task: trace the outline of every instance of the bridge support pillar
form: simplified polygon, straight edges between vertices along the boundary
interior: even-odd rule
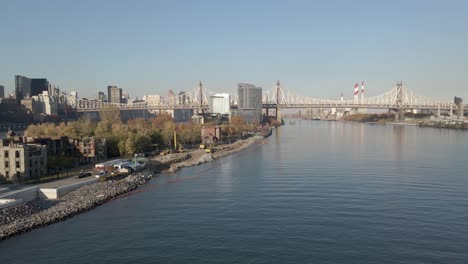
[[[398,119],[398,121],[403,121],[405,118],[405,112],[403,108],[400,108],[397,113]]]
[[[397,113],[396,118],[398,121],[403,121],[404,119],[404,110],[405,112],[404,105],[404,92],[403,84],[402,82],[398,82],[397,85],[397,99],[396,103],[398,107],[397,109]]]
[[[276,110],[276,121],[280,123],[282,122],[282,117],[280,108],[277,107]]]
[[[457,112],[458,116],[457,114],[458,119],[464,119],[464,104],[462,103],[461,102],[458,106],[458,114]]]

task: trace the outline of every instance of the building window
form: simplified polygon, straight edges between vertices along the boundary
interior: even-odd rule
[[[8,178],[9,178],[9,171],[6,171],[5,173],[5,177]]]
[[[20,157],[20,152],[18,151],[15,152],[15,157],[18,158]]]
[[[9,162],[7,161],[5,161],[5,168],[8,168],[9,166]]]
[[[9,157],[9,152],[8,151],[4,151],[4,157],[7,158]]]
[[[18,161],[16,161],[16,168],[20,168],[20,162]]]

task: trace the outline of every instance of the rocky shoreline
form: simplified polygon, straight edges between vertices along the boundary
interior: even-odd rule
[[[4,240],[8,238],[37,228],[55,223],[83,212],[87,211],[108,201],[113,198],[131,191],[148,182],[154,175],[149,172],[142,172],[144,173],[133,174],[120,181],[112,181],[100,182],[84,186],[65,195],[57,200],[47,200],[37,199],[24,204],[4,209],[0,211],[0,240]]]
[[[247,139],[238,141],[234,143],[228,145],[224,145],[214,148],[216,152],[212,153],[204,153],[194,158],[179,162],[171,164],[167,172],[175,172],[185,167],[191,167],[199,165],[225,156],[230,155],[243,150],[249,147],[257,141],[263,139],[263,137],[256,136]]]
[[[187,153],[170,154],[165,156],[158,156],[150,161],[153,172],[147,170],[142,172],[130,175],[121,180],[100,182],[81,187],[71,192],[56,200],[48,200],[38,199],[22,204],[0,210],[0,241],[28,231],[62,221],[73,216],[92,209],[107,202],[112,199],[134,190],[151,180],[157,172],[164,170],[170,172],[174,172],[184,167],[189,167],[198,165],[222,157],[229,155],[247,148],[263,137],[253,137],[248,139],[239,141],[228,145],[219,146],[213,154],[198,150]]]

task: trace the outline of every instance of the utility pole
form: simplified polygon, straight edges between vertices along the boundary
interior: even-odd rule
[[[177,150],[177,139],[176,130],[174,130],[174,149]]]

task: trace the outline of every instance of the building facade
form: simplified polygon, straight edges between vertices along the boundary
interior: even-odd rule
[[[262,88],[256,86],[251,84],[243,83],[239,83],[238,86],[238,108],[241,109],[261,109],[262,107]]]
[[[4,92],[5,89],[3,85],[0,85],[0,98],[5,98],[5,90]]]
[[[20,181],[26,179],[33,179],[42,177],[47,174],[47,147],[39,144],[24,144],[12,143],[7,146],[0,146],[0,176],[1,180],[12,181]]]
[[[44,115],[57,115],[58,113],[58,101],[56,96],[50,96],[47,92],[43,92],[43,93],[36,96],[31,97],[38,102],[40,109],[40,113]]]
[[[146,95],[142,97],[142,100],[148,103],[148,104],[155,105],[160,105],[161,101],[161,96],[157,94],[152,94],[154,95]]]
[[[15,77],[15,87],[16,99],[18,103],[23,99],[33,97],[31,96],[36,96],[40,94],[44,91],[49,91],[49,82],[44,78],[35,78],[31,79],[23,76],[17,75]]]
[[[47,79],[43,78],[35,78],[31,79],[31,96],[35,96],[40,94],[44,92],[48,92],[49,91],[49,87],[50,85]]]
[[[103,161],[107,159],[107,150],[106,143],[105,139],[101,138],[91,137],[84,137],[81,141],[77,142],[77,146],[80,153],[81,157],[80,163],[99,162]]]
[[[122,89],[117,87],[118,86],[108,86],[108,102],[113,103],[121,103],[122,101]]]
[[[107,101],[107,98],[104,92],[100,91],[98,93],[98,101],[104,102]]]
[[[23,99],[25,98],[29,98],[31,95],[31,81],[29,78],[22,76],[16,75],[15,78],[15,87],[16,99],[18,103]]]
[[[210,108],[210,112],[212,113],[224,115],[229,115],[230,113],[230,106],[231,98],[230,94],[224,93],[216,93],[218,94],[211,95],[209,101]]]
[[[238,83],[238,109],[234,109],[231,113],[231,117],[234,116],[242,116],[247,123],[257,123],[261,122],[262,118],[262,88],[256,86],[251,84],[243,83]]]
[[[176,122],[185,122],[189,121],[194,114],[194,109],[174,109],[169,111],[173,112],[172,113],[173,120]]]
[[[262,118],[262,109],[233,109],[231,112],[231,118],[235,116],[242,116],[247,124],[256,124],[261,122]]]

